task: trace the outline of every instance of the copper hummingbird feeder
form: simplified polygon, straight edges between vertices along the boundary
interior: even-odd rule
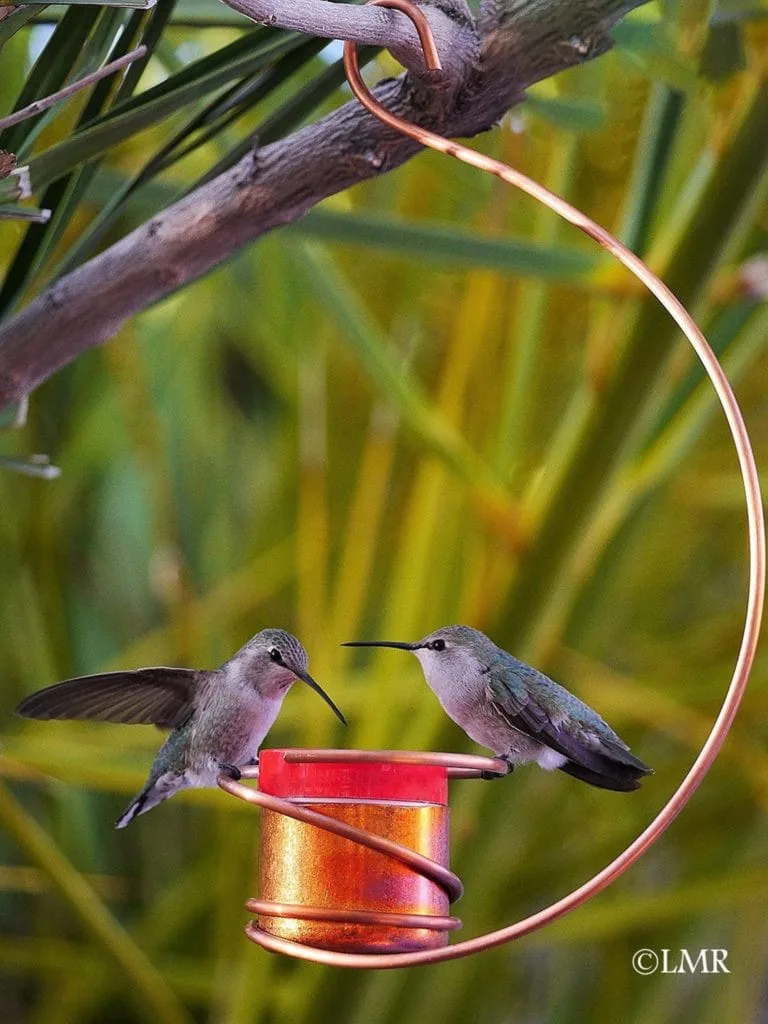
[[[245,770],[243,778],[259,777],[259,791],[222,776],[219,785],[232,794],[263,807],[260,864],[260,898],[248,900],[247,908],[258,914],[258,922],[248,926],[249,937],[274,949],[275,941],[294,943],[345,953],[401,955],[412,951],[441,949],[447,944],[448,932],[460,927],[462,922],[448,914],[450,904],[461,896],[464,887],[449,869],[448,779],[478,777],[487,773],[505,775],[509,767],[502,761],[484,757],[392,751],[323,750],[265,750],[260,755],[258,768]]]
[[[461,923],[447,913],[450,904],[462,894],[461,882],[448,867],[448,780],[506,774],[506,763],[490,758],[434,753],[346,750],[262,750],[259,767],[244,769],[242,779],[260,781],[259,790],[221,775],[220,788],[263,809],[260,896],[246,905],[259,918],[246,926],[248,938],[266,948],[322,964],[360,968],[392,968],[455,959],[512,941],[542,927],[580,906],[615,880],[647,851],[679,814],[709,770],[724,741],[742,700],[755,654],[764,601],[766,564],[764,519],[757,470],[743,416],[724,372],[701,330],[675,295],[638,256],[580,211],[513,168],[399,118],[381,106],[361,78],[354,44],[346,43],[344,53],[346,74],[353,93],[371,114],[414,140],[494,175],[543,202],[564,219],[592,237],[633,273],[667,310],[696,352],[723,408],[737,454],[746,499],[750,565],[746,618],[737,661],[722,707],[708,737],[687,775],[653,820],[618,857],[575,890],[527,918],[490,933],[450,945],[447,935]],[[409,0],[370,0],[374,5],[396,9],[411,19],[421,40],[427,68],[439,74],[440,61],[426,15]]]

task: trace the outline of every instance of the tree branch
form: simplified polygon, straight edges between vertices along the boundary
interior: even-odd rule
[[[415,74],[422,75],[426,70],[418,37],[411,21],[403,13],[378,7],[350,6],[328,0],[223,0],[227,5],[257,22],[330,39],[355,41],[359,45],[369,45],[388,49],[402,65]],[[474,31],[473,19],[463,0],[439,3],[433,1],[430,23],[438,50],[449,63],[443,67],[449,77],[456,64],[466,57],[467,33]]]
[[[254,153],[164,211],[50,287],[0,329],[0,408],[24,395],[83,352],[110,339],[128,318],[203,274],[249,242],[276,227],[295,221],[322,199],[402,164],[420,149],[415,143],[379,123],[354,101],[284,139]],[[423,4],[432,25],[445,39],[447,14],[453,23],[450,62],[438,84],[409,73],[383,83],[375,91],[380,101],[403,117],[448,136],[473,136],[492,127],[535,81],[601,53],[610,45],[608,30],[622,14],[646,0],[487,0],[481,9],[480,31],[463,14],[463,0],[432,0]],[[310,7],[329,31],[357,40],[350,24],[365,32],[386,30],[397,35],[393,44],[402,55],[410,44],[399,18],[360,22],[362,8],[313,0],[234,1],[232,6],[278,10],[309,25]],[[329,6],[346,28],[326,21]]]

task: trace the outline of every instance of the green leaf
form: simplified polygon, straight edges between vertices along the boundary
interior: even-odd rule
[[[24,5],[15,11],[0,22],[0,48],[17,32],[38,14],[40,7],[28,6]]]
[[[627,203],[619,236],[632,251],[641,253],[645,251],[653,220],[677,136],[684,108],[685,95],[662,84],[657,84],[652,87],[637,145],[635,164],[627,195]]]
[[[724,24],[748,22],[768,18],[768,0],[715,0],[715,9],[710,22],[713,26]]]
[[[189,1024],[191,1019],[173,992],[149,959],[141,950],[55,843],[23,806],[19,804],[5,785],[0,782],[0,816],[6,832],[34,863],[38,864],[48,875],[66,903],[88,931],[92,933],[128,978],[137,995],[148,1003],[154,1019],[165,1024]]]
[[[572,281],[578,282],[595,269],[601,260],[601,255],[564,246],[546,246],[533,242],[507,238],[491,239],[451,226],[409,222],[377,214],[356,213],[350,214],[318,209],[311,212],[304,218],[287,228],[290,233],[387,251],[421,262],[427,260],[447,266],[478,266],[521,275]]]
[[[716,82],[724,81],[739,72],[745,70],[747,64],[741,24],[729,22],[724,24],[712,25],[709,29],[700,60],[700,72],[703,77]]]
[[[262,145],[275,141],[283,136],[303,122],[318,105],[333,94],[345,80],[342,61],[337,61],[300,90],[257,127],[253,135],[233,148],[195,183],[195,187],[208,181],[233,165],[246,154],[252,145],[251,139],[255,136]],[[358,55],[360,66],[364,67],[372,60],[378,51],[370,47],[361,47]]]
[[[80,132],[30,161],[30,169],[36,188],[49,184],[74,167],[93,159],[142,131],[233,80],[266,66],[297,46],[301,40],[301,36],[287,35],[266,41],[254,47],[253,52],[223,64],[216,70],[177,88],[167,87],[142,94],[139,101],[131,104],[129,109],[117,108],[113,114]]]
[[[106,12],[100,20],[98,28],[84,49],[83,55],[97,65],[124,55],[131,47],[142,27],[149,19],[149,25],[142,41],[147,49],[147,56],[133,64],[115,93],[109,79],[99,83],[92,91],[78,119],[77,128],[86,125],[100,113],[113,95],[116,103],[134,87],[138,80],[135,76],[129,77],[137,64],[142,68],[149,57],[157,40],[157,32],[165,23],[174,5],[166,3],[149,16],[139,10],[127,17],[120,11]],[[32,280],[61,236],[85,193],[97,167],[95,163],[55,182],[46,189],[42,199],[43,205],[53,211],[53,217],[45,230],[28,231],[17,251],[0,291],[0,310],[7,311],[12,302],[20,296],[27,283]],[[117,28],[123,30],[116,36]]]
[[[173,23],[192,26],[209,27],[239,27],[252,28],[254,23],[244,15],[218,0],[179,0],[173,15]]]
[[[641,66],[647,75],[654,81],[661,81],[677,89],[685,91],[694,91],[697,87],[696,69],[691,59],[683,56],[675,46],[668,26],[662,23],[645,23],[638,21],[625,20],[612,28],[611,32],[618,51],[625,53]]]
[[[14,200],[28,198],[31,196],[31,184],[27,166],[21,167],[15,167],[10,174],[0,178],[0,201]]]
[[[28,459],[8,457],[0,457],[0,467],[20,474],[37,478],[50,480],[58,478],[61,474],[60,468],[50,464],[49,456],[37,455]]]
[[[67,75],[63,84],[68,85],[96,70],[106,62],[115,38],[121,31],[126,15],[120,10],[106,10],[98,18],[92,31],[83,44],[75,62]],[[17,155],[20,160],[26,160],[39,136],[60,115],[63,105],[56,104],[35,118],[34,122],[21,141],[17,143]],[[89,89],[91,96],[99,87],[99,83]]]
[[[146,186],[155,176],[218,135],[225,127],[257,105],[297,70],[303,66],[325,45],[323,41],[310,40],[295,50],[291,51],[266,72],[255,76],[243,85],[236,85],[202,109],[164,144],[136,174],[129,178],[122,177],[101,200],[101,209],[55,270],[57,277],[80,263],[121,213],[127,200],[138,190]],[[166,205],[178,198],[178,189],[161,187]]]
[[[48,209],[38,209],[31,207],[9,204],[0,204],[0,219],[28,221],[41,224],[49,222],[52,212]]]
[[[535,89],[527,91],[527,97],[522,109],[555,126],[574,132],[587,132],[597,130],[605,124],[605,107],[597,102],[570,97],[555,98],[536,94]]]
[[[98,8],[77,10],[73,8],[67,12],[54,31],[35,63],[17,100],[12,112],[27,106],[34,101],[58,91],[64,84],[76,63],[82,48],[99,15]],[[0,132],[0,149],[5,149],[15,153],[19,151],[41,120],[46,117],[45,113]]]

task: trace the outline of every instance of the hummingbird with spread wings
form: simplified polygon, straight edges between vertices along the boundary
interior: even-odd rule
[[[84,719],[127,724],[150,724],[173,729],[153,762],[146,785],[115,824],[122,829],[131,821],[184,788],[215,786],[218,775],[224,771],[239,779],[241,768],[254,762],[259,748],[280,711],[284,697],[295,680],[302,680],[325,700],[343,724],[347,724],[342,712],[308,672],[308,654],[298,639],[282,629],[266,629],[257,634],[220,668],[212,670],[157,667],[72,678],[36,692],[24,699],[15,711],[23,717],[42,720]]]

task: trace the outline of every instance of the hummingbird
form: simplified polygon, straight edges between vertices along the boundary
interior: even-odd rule
[[[641,779],[653,771],[639,759],[597,713],[562,686],[497,646],[491,639],[477,629],[456,625],[436,630],[417,642],[357,641],[343,645],[358,647],[390,647],[412,652],[420,662],[426,681],[449,716],[476,742],[493,750],[512,770],[514,765],[534,762],[548,770],[558,769],[593,786],[620,792],[638,789]]]
[[[215,670],[157,667],[73,678],[34,692],[15,708],[18,715],[35,719],[83,719],[131,724],[150,724],[173,729],[153,761],[146,785],[115,823],[120,830],[137,817],[184,788],[214,786],[220,772],[240,779],[240,768],[256,762],[256,753],[279,712],[284,698],[296,678],[301,680],[321,696],[343,724],[347,724],[343,714],[308,672],[308,654],[297,638],[282,629],[264,629],[249,640],[232,658]]]

